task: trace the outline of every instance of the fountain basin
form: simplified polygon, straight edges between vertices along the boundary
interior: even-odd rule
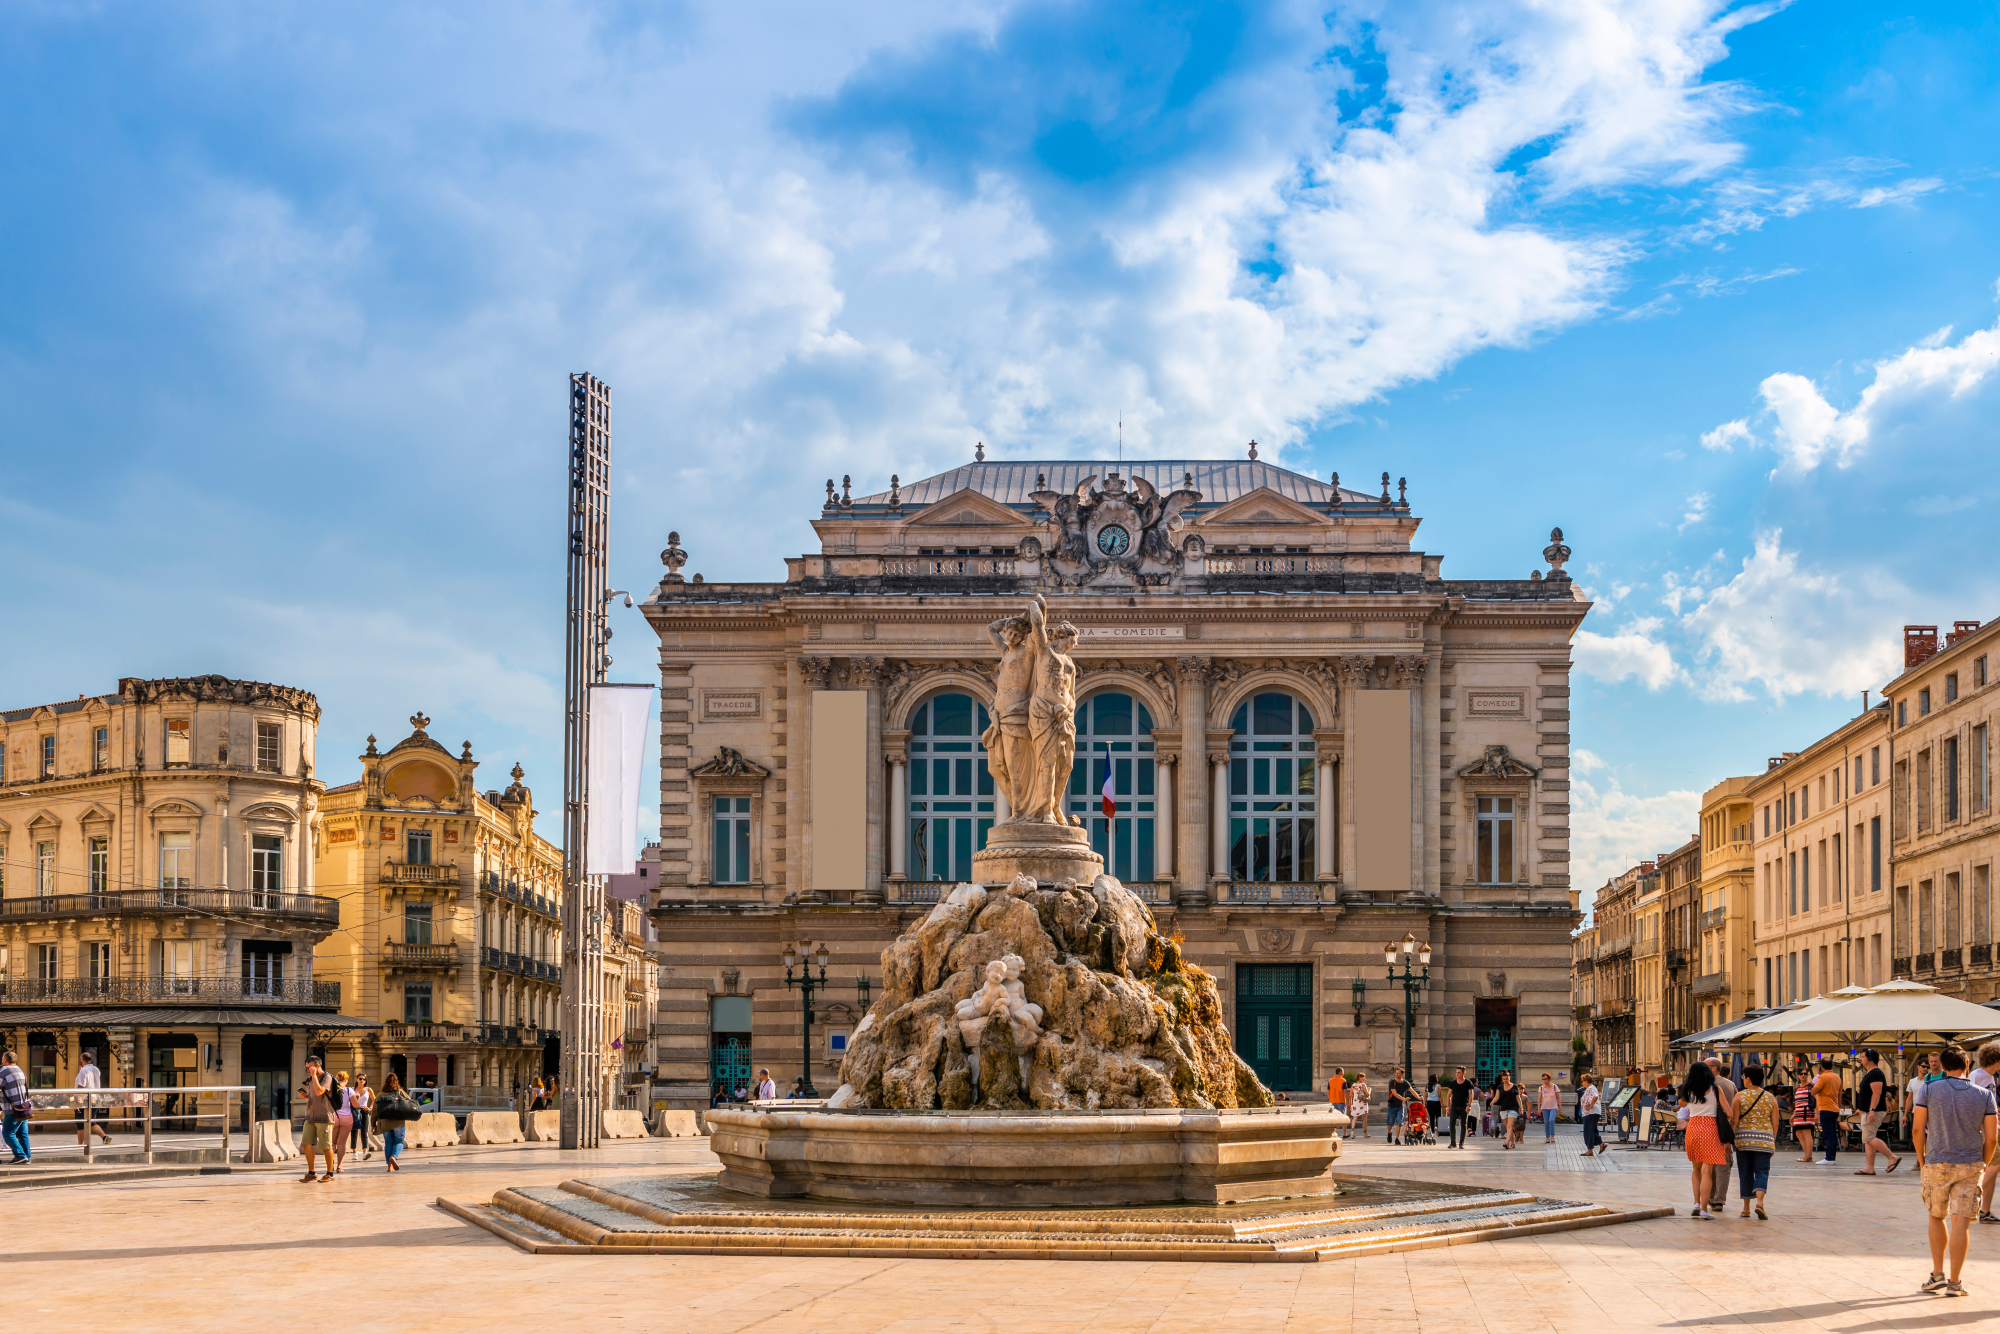
[[[756,1111],[726,1107],[706,1112],[711,1147],[721,1160],[720,1187],[763,1197],[799,1196],[942,1207],[1098,1206],[1174,1202],[1221,1203],[1337,1194],[1330,1170],[1340,1148],[1335,1132],[1348,1118],[1323,1106],[1231,1110],[1180,1109],[1054,1112]]]

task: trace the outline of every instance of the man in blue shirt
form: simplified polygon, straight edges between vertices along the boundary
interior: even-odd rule
[[[1956,1297],[1967,1295],[1959,1279],[1968,1244],[1969,1224],[1978,1211],[1980,1181],[1985,1161],[1993,1156],[2000,1137],[1994,1094],[1965,1079],[1967,1060],[1963,1050],[1948,1048],[1941,1056],[1942,1077],[1920,1084],[1914,1095],[1912,1137],[1921,1177],[1922,1196],[1928,1212],[1932,1271],[1921,1290]],[[1943,1270],[1947,1245],[1950,1257],[1949,1278]]]

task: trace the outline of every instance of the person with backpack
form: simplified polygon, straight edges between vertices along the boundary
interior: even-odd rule
[[[330,1182],[333,1178],[333,1117],[330,1098],[334,1088],[333,1081],[325,1074],[320,1056],[308,1056],[306,1060],[306,1077],[294,1095],[306,1103],[306,1118],[303,1130],[301,1147],[308,1167],[300,1182]],[[325,1153],[327,1171],[322,1174],[315,1171],[315,1150]]]
[[[384,1087],[375,1109],[374,1118],[380,1125],[384,1147],[385,1170],[392,1173],[402,1171],[399,1160],[405,1145],[405,1132],[408,1122],[418,1119],[422,1114],[404,1089],[398,1076],[392,1071],[387,1075]]]
[[[29,1163],[32,1157],[28,1131],[32,1108],[26,1077],[18,1065],[15,1051],[7,1050],[0,1057],[0,1105],[4,1105],[4,1141],[12,1153],[11,1164]]]

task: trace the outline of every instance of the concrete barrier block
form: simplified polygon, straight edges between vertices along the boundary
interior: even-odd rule
[[[649,1137],[641,1112],[636,1109],[620,1109],[616,1110],[605,1110],[603,1114],[602,1139],[628,1139]]]
[[[525,1142],[525,1138],[516,1113],[500,1111],[473,1111],[468,1114],[461,1142],[468,1144],[504,1144]]]
[[[654,1113],[650,1129],[653,1135],[661,1137],[699,1137],[702,1133],[697,1112],[690,1110],[677,1110],[661,1109]]]
[[[292,1160],[300,1156],[294,1141],[290,1120],[264,1120],[256,1123],[254,1136],[249,1147],[249,1161],[253,1163],[274,1163]]]
[[[557,1142],[560,1137],[560,1110],[542,1110],[528,1113],[527,1140],[533,1142]]]
[[[461,1143],[456,1120],[452,1115],[444,1113],[425,1113],[415,1122],[406,1124],[406,1139],[408,1147],[417,1148],[452,1146]]]

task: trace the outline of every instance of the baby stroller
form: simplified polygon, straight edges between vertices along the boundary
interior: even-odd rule
[[[1426,1105],[1423,1101],[1412,1100],[1409,1104],[1403,1130],[1403,1143],[1410,1144],[1435,1145],[1437,1141]]]

